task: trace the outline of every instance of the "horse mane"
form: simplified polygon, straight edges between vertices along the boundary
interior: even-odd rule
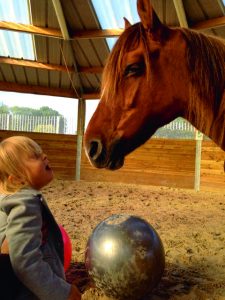
[[[107,99],[116,96],[120,83],[122,82],[124,69],[123,70],[122,62],[124,55],[129,51],[137,47],[141,41],[146,49],[144,58],[146,66],[147,74],[149,74],[149,54],[146,33],[141,23],[136,23],[125,30],[117,41],[114,47],[107,60],[103,71],[101,89],[101,97],[105,97]]]
[[[195,125],[195,126],[206,134],[210,135],[213,122],[218,117],[224,118],[225,112],[225,103],[222,103],[222,98],[225,87],[225,41],[221,39],[191,30],[187,29],[181,29],[185,38],[187,45],[187,63],[191,79],[190,96],[187,117],[187,119]]]
[[[225,104],[222,100],[225,86],[225,42],[221,39],[188,29],[178,28],[182,33],[187,45],[186,58],[186,63],[189,71],[190,81],[191,81],[187,112],[185,116],[192,124],[207,135],[211,136],[212,126],[216,118],[224,122],[225,108]],[[144,56],[147,80],[150,80],[150,51],[149,38],[144,28],[141,23],[136,23],[126,29],[117,41],[113,49],[108,58],[103,72],[101,90],[101,96],[107,99],[116,97],[119,87],[122,82],[124,69],[122,63],[123,58],[126,53],[137,47],[141,41],[146,49]],[[225,133],[222,132],[221,139]]]

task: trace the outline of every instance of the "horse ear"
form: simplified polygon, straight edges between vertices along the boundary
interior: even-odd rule
[[[162,25],[151,4],[151,1],[149,0],[138,0],[137,3],[137,8],[140,19],[142,24],[145,29],[150,31],[151,32],[157,31]]]
[[[124,16],[123,20],[124,18],[124,28],[126,29],[130,27],[131,25],[131,24]]]

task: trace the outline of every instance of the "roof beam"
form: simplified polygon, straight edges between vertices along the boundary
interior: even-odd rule
[[[74,68],[70,67],[66,67],[61,65],[51,64],[42,63],[34,61],[21,59],[17,59],[2,57],[0,57],[0,63],[5,64],[20,66],[25,67],[29,67],[33,68],[42,69],[50,71],[71,72],[70,73],[74,72]]]
[[[70,54],[72,58],[75,72],[75,79],[79,87],[79,91],[77,91],[74,85],[72,85],[79,98],[78,101],[77,125],[77,138],[76,161],[76,169],[75,176],[76,180],[80,180],[81,159],[82,153],[83,138],[85,127],[85,117],[86,103],[84,99],[82,98],[83,92],[83,88],[81,80],[80,75],[78,72],[78,66],[76,58],[74,54],[72,43],[68,30],[64,14],[60,0],[52,0],[52,1],[60,28],[64,39],[67,43],[69,47]]]
[[[223,26],[225,25],[225,16],[221,16],[223,17],[219,17],[215,18],[202,21],[195,24],[191,27],[192,29],[199,30],[209,29]]]
[[[120,36],[123,33],[124,29],[95,29],[91,30],[84,30],[76,31],[72,34],[72,38],[75,39],[89,39],[104,38],[108,38]]]
[[[0,21],[0,29],[26,33],[48,37],[58,38],[59,39],[64,39],[63,35],[59,29],[48,28],[30,25],[28,25],[17,23],[12,22]],[[72,37],[70,37],[66,36],[66,40],[77,39],[82,38],[80,39],[98,38],[115,37],[120,35],[123,31],[123,29],[110,29],[104,30],[100,29],[96,29],[94,30],[85,30],[75,31],[72,35]]]
[[[35,94],[46,95],[64,97],[75,98],[75,93],[73,89],[53,88],[46,87],[44,86],[30,85],[14,83],[6,82],[0,82],[0,90],[3,91],[10,91],[20,93],[26,93]]]
[[[61,31],[57,29],[41,27],[37,26],[20,24],[11,22],[0,21],[0,29],[26,33],[48,37],[63,39]],[[99,29],[93,30],[87,30],[75,31],[70,39],[85,39],[106,38],[115,37],[120,35],[125,30],[121,29],[109,29],[105,30]],[[190,28],[199,30],[220,27],[225,25],[225,16],[214,18],[202,21],[197,23],[190,27]]]
[[[68,72],[73,73],[75,68],[67,66],[69,67],[67,67],[62,65],[50,64],[42,63],[34,61],[21,59],[16,59],[4,57],[0,57],[0,64],[6,64],[20,66],[24,67],[28,67],[46,70],[51,71]],[[103,69],[103,67],[94,66],[92,67],[84,67],[78,66],[78,72],[81,73],[90,73],[94,74],[98,73],[102,73]]]
[[[74,90],[70,88],[69,89],[61,88],[51,88],[43,86],[22,84],[0,81],[0,90],[3,91],[7,91],[19,93],[26,93],[44,95],[61,97],[72,98],[76,98],[76,95]],[[84,99],[99,99],[99,94],[97,93],[89,93],[87,94],[83,94],[82,97]]]
[[[17,23],[12,22],[0,21],[0,29],[4,30],[8,30],[25,33],[29,33],[31,34],[44,36],[48,37],[59,38],[63,39],[63,37],[60,30],[51,28],[40,27],[38,26],[28,25]]]
[[[184,9],[183,2],[182,0],[173,0],[173,1],[177,15],[179,22],[181,27],[186,28],[190,27],[188,25],[188,24],[185,11]]]

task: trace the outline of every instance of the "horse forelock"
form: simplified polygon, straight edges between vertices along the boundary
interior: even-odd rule
[[[217,117],[225,113],[225,104],[222,100],[225,87],[225,41],[214,37],[186,29],[182,29],[187,43],[187,62],[191,80],[189,105],[187,118],[188,117],[189,121],[193,122],[197,128],[205,133],[205,134],[210,136],[213,122]],[[221,126],[225,126],[222,123]]]
[[[145,31],[141,23],[136,23],[125,30],[121,36],[120,36],[110,54],[106,62],[104,69],[102,78],[101,91],[101,98],[103,97],[106,99],[113,98],[118,93],[118,89],[121,82],[123,78],[124,69],[123,68],[123,59],[126,53],[132,50],[137,48],[141,41],[147,49],[146,35]],[[148,65],[148,52],[146,48],[145,59]]]

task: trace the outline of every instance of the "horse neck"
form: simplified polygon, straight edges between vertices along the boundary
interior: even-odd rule
[[[218,115],[216,116],[212,125],[212,129],[210,133],[211,136],[208,136],[213,140],[225,151],[225,90],[222,97],[222,99]]]
[[[189,122],[200,131],[210,138],[211,139],[219,146],[225,151],[225,91],[224,91],[221,102],[220,107],[217,114],[213,114],[213,111],[208,108],[205,109],[205,111],[204,116],[198,116],[197,114],[199,111],[197,105],[198,107],[197,100],[196,103],[196,107],[193,107],[191,115],[187,116],[186,117]]]

